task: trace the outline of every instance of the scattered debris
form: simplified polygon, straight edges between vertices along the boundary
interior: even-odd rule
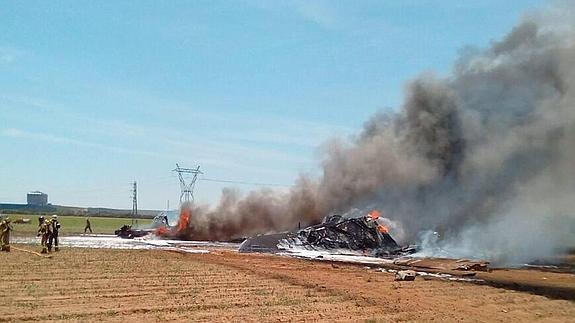
[[[150,230],[138,229],[134,229],[129,225],[123,225],[120,229],[115,231],[115,235],[126,239],[132,239],[138,237],[142,237],[147,235],[151,232]]]
[[[285,232],[281,233],[262,235],[258,235],[253,237],[248,238],[241,243],[239,247],[239,252],[261,252],[274,253],[279,252],[278,245],[280,241],[288,238],[288,235],[293,235],[293,233]]]
[[[416,268],[435,269],[435,270],[450,271],[454,270],[459,271],[489,271],[488,267],[489,263],[488,261],[477,260],[459,259],[435,258],[404,258],[400,259],[396,259],[393,263],[400,266],[407,266]]]
[[[440,273],[434,273],[422,271],[416,271],[416,275],[421,277],[425,280],[440,280],[455,281],[470,282],[474,282],[479,283],[485,280],[474,278],[464,277],[460,277],[454,276],[450,274]],[[390,269],[384,268],[379,268],[375,270],[385,273],[396,273],[401,270]]]
[[[489,266],[489,262],[485,261],[474,261],[465,259],[461,259],[456,261],[458,265],[454,268],[452,268],[456,270],[473,271],[489,271],[488,264]]]
[[[400,270],[402,271],[397,271],[395,275],[395,280],[398,281],[414,281],[416,277],[417,273],[415,271],[411,270]]]

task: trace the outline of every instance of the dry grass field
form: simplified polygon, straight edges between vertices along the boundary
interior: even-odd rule
[[[65,249],[48,259],[18,251],[0,254],[0,274],[2,278],[2,292],[0,296],[0,321],[279,321],[480,321],[499,322],[534,321],[567,322],[575,319],[575,305],[573,301],[552,299],[528,293],[466,283],[418,279],[413,282],[394,282],[392,274],[378,272],[363,267],[314,262],[282,257],[215,250],[208,254],[182,254],[168,251],[148,250]],[[565,277],[567,284],[575,284],[573,274]],[[22,245],[17,247],[31,249]]]

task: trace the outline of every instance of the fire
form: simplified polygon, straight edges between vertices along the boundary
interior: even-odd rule
[[[372,210],[368,215],[370,219],[374,221],[379,224],[378,225],[377,228],[380,233],[387,234],[389,233],[389,230],[385,225],[381,224],[381,221],[377,221],[380,219],[381,213],[377,210]]]
[[[166,235],[169,231],[166,227],[162,226],[156,229],[156,235],[161,236]]]
[[[376,220],[380,217],[381,213],[380,212],[376,210],[372,210],[368,215],[370,216],[372,220]]]
[[[180,233],[184,232],[188,227],[191,216],[191,212],[190,210],[186,208],[182,208],[178,222],[177,228],[177,232]]]
[[[184,237],[188,234],[189,227],[191,219],[191,210],[183,206],[181,209],[179,218],[175,227],[171,228],[163,225],[159,227],[155,230],[155,235],[167,238]]]
[[[378,225],[378,229],[380,233],[387,234],[389,233],[389,231],[387,227],[383,225]]]

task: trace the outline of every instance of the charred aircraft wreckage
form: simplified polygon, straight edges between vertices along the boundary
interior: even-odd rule
[[[375,210],[364,216],[352,216],[332,215],[325,217],[322,223],[294,231],[260,235],[255,236],[244,239],[239,248],[239,252],[262,252],[273,253],[295,249],[314,250],[324,250],[336,253],[360,253],[364,255],[379,257],[393,257],[415,253],[417,249],[413,246],[402,247],[391,237],[380,213]],[[126,225],[115,232],[121,238],[133,238],[153,234],[161,238],[187,240],[194,237],[184,233],[189,225],[191,214],[190,210],[183,208],[181,212],[176,225],[171,227],[165,214],[158,215],[154,220],[150,228],[142,229],[136,229]]]
[[[278,252],[295,248],[301,248],[309,250],[331,250],[339,253],[356,252],[378,257],[387,257],[410,254],[416,252],[415,246],[401,247],[389,234],[387,227],[382,222],[378,211],[373,211],[366,216],[356,217],[344,217],[340,215],[327,216],[322,223],[293,232],[287,232],[257,236],[246,239],[240,246],[239,252]]]
[[[116,236],[126,239],[130,239],[142,237],[155,233],[161,228],[169,227],[169,222],[166,213],[162,212],[153,219],[151,226],[139,227],[134,227],[131,225],[124,225],[114,232]]]

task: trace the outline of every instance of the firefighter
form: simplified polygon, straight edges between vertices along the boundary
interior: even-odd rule
[[[45,221],[45,220],[44,216],[40,216],[38,219],[39,225],[38,223],[38,228],[37,237],[41,236],[42,234],[41,230],[42,230],[43,225]]]
[[[91,226],[91,224],[89,218],[86,218],[86,224],[84,229],[84,233],[88,232],[86,231],[89,230],[91,234],[92,233],[93,233]]]
[[[40,226],[39,232],[41,235],[41,243],[42,249],[41,253],[47,253],[48,251],[48,242],[51,235],[51,220],[49,219],[45,219]]]
[[[6,219],[1,222],[0,223],[0,251],[3,251],[10,252],[10,246],[9,242],[10,238],[10,231],[13,231],[13,227],[10,225],[11,221],[9,217],[6,218]]]
[[[51,233],[48,240],[48,250],[50,253],[53,245],[55,251],[59,251],[59,243],[58,238],[59,230],[61,226],[58,220],[58,216],[53,214],[50,223],[51,221]]]

